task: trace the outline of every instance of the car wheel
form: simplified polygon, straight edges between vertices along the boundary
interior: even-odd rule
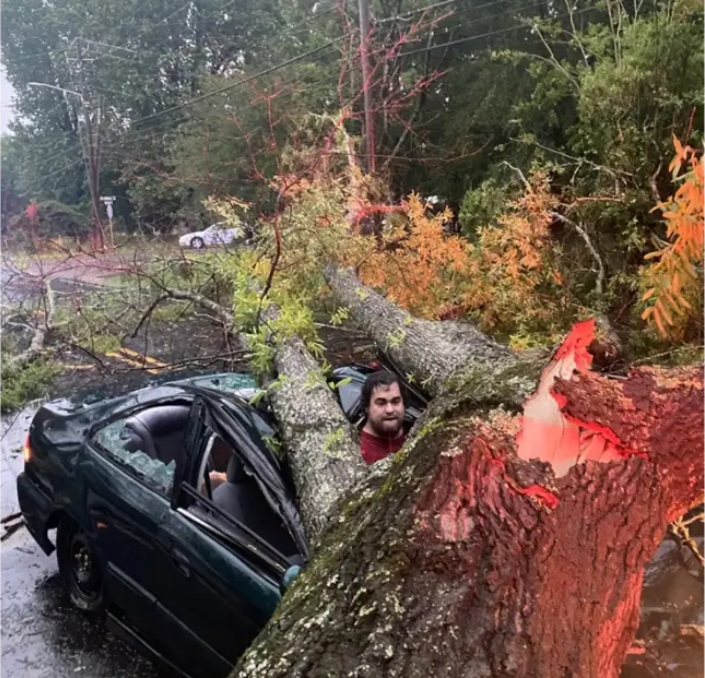
[[[200,237],[194,237],[190,242],[190,246],[195,249],[200,249],[204,247],[204,240]]]
[[[98,611],[104,607],[104,595],[103,578],[98,558],[87,534],[71,521],[65,520],[59,525],[57,533],[57,557],[60,574],[66,585],[71,603],[78,608],[87,611]]]

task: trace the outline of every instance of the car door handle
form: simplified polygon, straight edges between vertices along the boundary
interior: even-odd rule
[[[190,563],[186,556],[177,550],[172,550],[171,555],[172,560],[176,567],[178,571],[186,577],[190,579],[191,573]]]

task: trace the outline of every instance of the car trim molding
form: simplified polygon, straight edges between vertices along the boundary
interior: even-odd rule
[[[242,539],[231,533],[224,530],[220,530],[217,526],[201,518],[181,506],[176,512],[199,526],[212,535],[223,538],[243,548],[254,555],[259,559],[263,561],[279,575],[283,576],[289,566],[284,566],[266,554],[264,550],[259,548],[256,541],[248,539]],[[209,506],[217,511],[220,517],[224,517],[227,521],[239,530],[249,532],[249,529],[231,518],[213,506]]]

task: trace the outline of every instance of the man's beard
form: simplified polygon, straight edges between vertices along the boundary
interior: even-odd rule
[[[400,432],[402,428],[402,424],[401,419],[394,417],[396,418],[385,419],[379,420],[376,422],[369,421],[371,427],[379,437],[388,438],[395,438]]]

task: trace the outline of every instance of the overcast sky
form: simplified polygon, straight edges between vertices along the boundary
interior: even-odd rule
[[[0,133],[4,133],[7,129],[7,125],[10,119],[13,110],[10,107],[12,95],[12,89],[5,76],[4,69],[0,69]]]

